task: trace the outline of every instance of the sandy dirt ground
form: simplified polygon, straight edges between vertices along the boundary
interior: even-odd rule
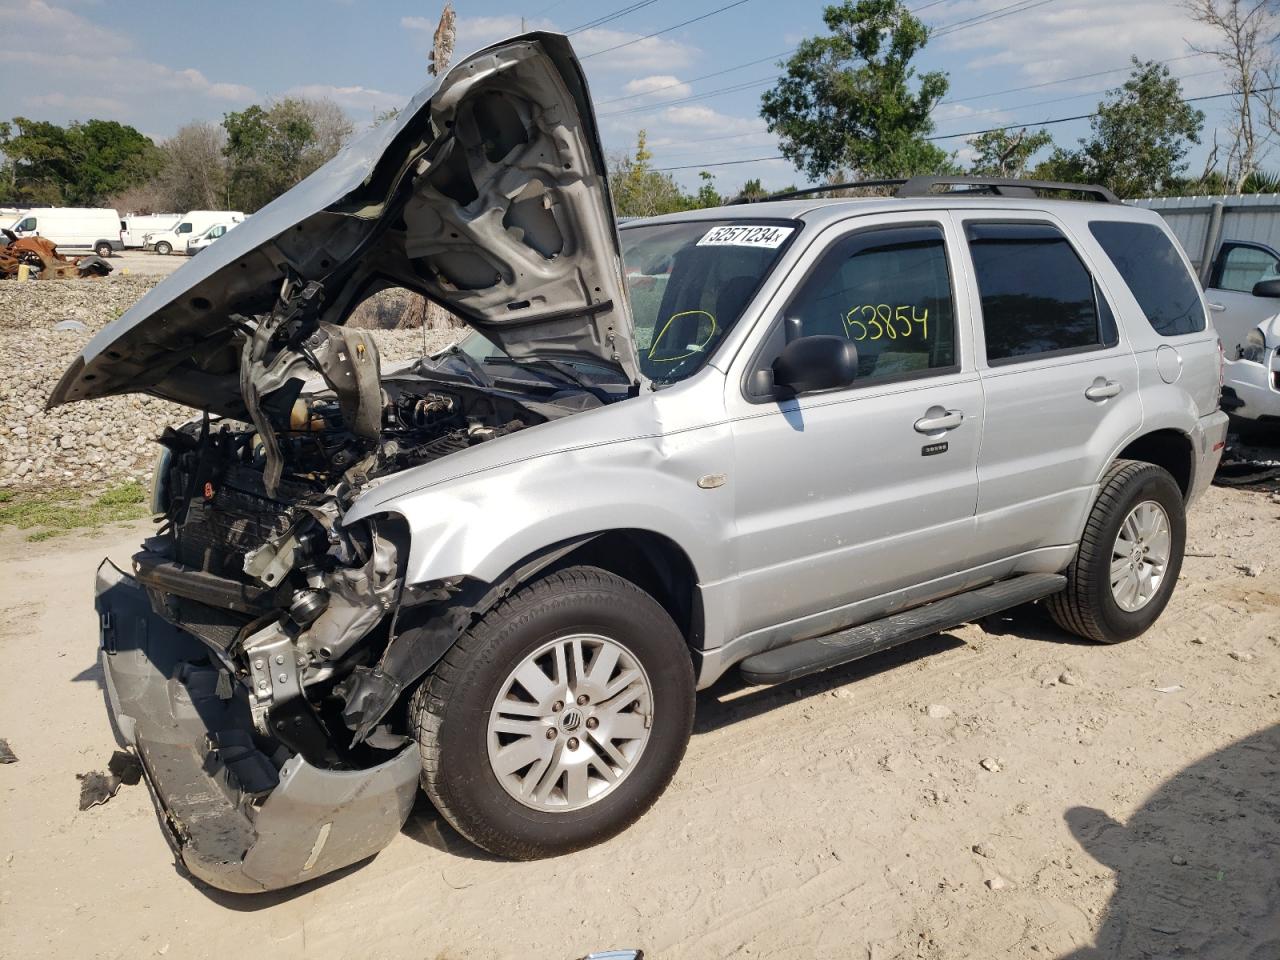
[[[146,525],[28,545],[12,530],[0,532],[0,677],[0,730],[20,759],[0,769],[0,957],[269,957],[526,958],[563,960],[608,947],[641,946],[650,958],[1107,958],[1178,957],[1276,960],[1280,947],[1280,493],[1269,491],[1212,489],[1191,514],[1188,558],[1171,606],[1152,631],[1132,643],[1109,647],[1076,642],[1030,610],[968,626],[809,680],[776,688],[745,688],[732,677],[699,697],[696,733],[673,785],[650,813],[618,839],[570,857],[534,863],[500,862],[469,847],[421,800],[402,835],[373,860],[300,889],[255,897],[235,897],[201,886],[175,866],[144,785],[126,787],[104,806],[78,813],[78,773],[103,768],[115,745],[104,712],[90,594],[93,570],[104,553],[124,562]]]
[[[191,259],[184,255],[173,254],[164,256],[142,250],[128,249],[112,256],[109,261],[116,272],[123,272],[131,275],[152,276],[166,276]]]

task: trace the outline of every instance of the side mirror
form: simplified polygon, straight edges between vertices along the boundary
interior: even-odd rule
[[[795,395],[847,386],[855,381],[858,365],[858,355],[856,345],[844,337],[829,335],[814,335],[797,338],[788,343],[772,365],[774,389],[780,396]]]
[[[1262,298],[1280,298],[1280,279],[1270,279],[1257,282],[1252,289],[1252,296]]]

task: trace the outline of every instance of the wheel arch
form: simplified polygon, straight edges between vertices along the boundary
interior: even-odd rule
[[[1183,431],[1173,428],[1162,428],[1147,432],[1132,440],[1112,457],[1108,468],[1118,460],[1134,460],[1153,464],[1166,470],[1172,476],[1179,487],[1185,501],[1193,488],[1195,460],[1195,451],[1191,437]]]

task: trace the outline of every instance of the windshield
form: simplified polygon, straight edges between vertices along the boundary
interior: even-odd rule
[[[629,226],[619,231],[633,317],[634,337],[642,372],[653,381],[668,383],[683,379],[700,369],[741,316],[743,310],[797,232],[797,221],[705,220]]]
[[[763,280],[797,233],[799,222],[724,220],[630,226],[620,231],[625,271],[633,316],[635,342],[643,374],[657,383],[670,383],[686,378],[701,368],[724,336],[732,329]],[[520,366],[486,337],[473,330],[457,344],[457,348],[482,365]],[[616,371],[591,362],[563,361],[603,384],[625,382]]]

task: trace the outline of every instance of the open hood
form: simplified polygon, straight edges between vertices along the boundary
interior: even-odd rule
[[[397,117],[368,131],[309,177],[252,216],[151,290],[136,305],[94,337],[54,389],[48,406],[128,392],[142,392],[228,416],[245,414],[239,379],[243,320],[271,313],[284,289],[320,284],[321,321],[339,325],[365,297],[389,285],[413,289],[447,308],[518,359],[591,359],[640,381],[604,159],[583,73],[564,35],[534,32],[496,44],[465,58],[413,98]]]

